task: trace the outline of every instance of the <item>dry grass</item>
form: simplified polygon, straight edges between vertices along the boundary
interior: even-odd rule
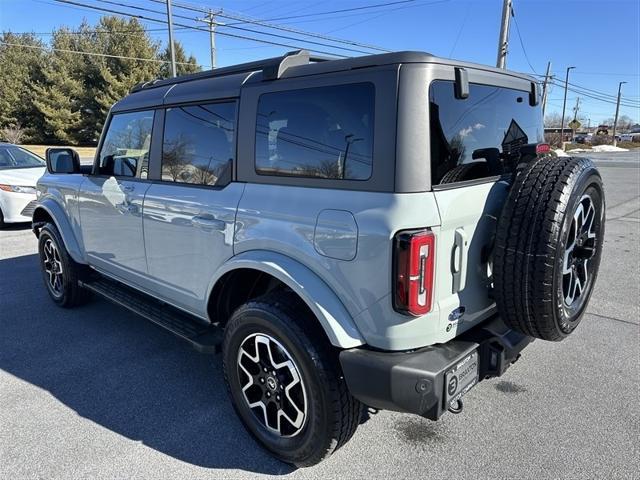
[[[44,157],[46,149],[52,147],[51,145],[20,145],[24,148],[38,155]],[[96,147],[83,147],[69,146],[67,147],[72,148],[77,151],[80,157],[93,157],[95,153]],[[60,147],[59,145],[55,147]]]

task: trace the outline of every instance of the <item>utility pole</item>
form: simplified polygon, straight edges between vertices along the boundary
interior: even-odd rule
[[[197,20],[207,24],[209,28],[210,37],[210,41],[211,69],[215,69],[217,61],[216,56],[215,33],[215,27],[219,25],[225,25],[216,21],[216,15],[222,11],[214,12],[210,9],[206,17]]]
[[[172,11],[171,10],[171,0],[166,0],[167,13],[167,17],[169,37],[169,47],[171,63],[171,73],[172,77],[177,77],[175,54],[175,47],[173,39]]]
[[[616,135],[616,130],[619,112],[619,109],[621,97],[621,88],[623,84],[628,83],[624,81],[620,81],[619,84],[618,91],[616,108],[613,129],[613,146],[617,146]]]
[[[574,115],[573,120],[576,121],[577,119],[578,112],[580,107],[580,97],[577,97],[576,100],[576,104],[573,109],[574,113]]]
[[[571,67],[567,67],[566,72],[565,84],[562,115],[561,126],[561,139],[562,149],[565,150],[564,133],[564,125],[566,105],[568,83],[569,73],[570,70],[576,68],[573,66],[569,66]]]
[[[512,13],[512,0],[503,0],[503,5],[501,27],[498,48],[497,61],[496,66],[499,68],[506,69],[506,58],[508,50],[509,26]]]
[[[542,113],[544,119],[548,94],[548,90],[549,82],[551,79],[550,73],[551,69],[551,61],[549,61],[547,65],[547,67],[544,81],[543,85],[542,102]]]

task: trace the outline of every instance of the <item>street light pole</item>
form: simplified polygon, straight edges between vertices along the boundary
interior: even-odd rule
[[[175,55],[175,51],[173,37],[172,13],[171,8],[171,0],[166,0],[167,14],[168,27],[169,39],[169,46],[171,65],[171,74],[173,78],[177,76]]]
[[[576,68],[573,66],[569,66],[571,67],[567,67],[566,72],[563,105],[561,125],[561,139],[562,149],[565,150],[564,133],[564,125],[566,105],[567,96],[567,92],[569,73],[570,70]]]
[[[619,112],[619,109],[621,97],[621,88],[623,84],[628,83],[624,81],[620,81],[619,84],[618,91],[616,108],[613,129],[613,146],[617,146],[616,135],[616,130]]]

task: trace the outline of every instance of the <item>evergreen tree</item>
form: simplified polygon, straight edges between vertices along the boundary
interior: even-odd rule
[[[96,114],[91,121],[95,127],[94,136],[98,136],[109,108],[128,93],[133,86],[141,82],[153,80],[158,77],[161,63],[157,61],[133,60],[132,58],[159,60],[159,43],[152,40],[137,19],[124,19],[116,17],[102,17],[97,27],[96,42],[103,54],[130,58],[117,58],[103,57],[94,59],[95,67],[91,81],[88,86],[94,93]]]
[[[109,109],[117,101],[126,96],[134,85],[168,75],[168,51],[150,37],[138,20],[108,16],[101,18],[95,27],[85,21],[76,29],[60,28],[54,32],[49,50],[33,35],[1,34],[0,41],[4,43],[33,46],[38,48],[18,47],[0,44],[0,128],[18,124],[28,128],[31,140],[75,144],[96,144]],[[176,42],[176,57],[179,75],[200,70],[192,54],[188,58],[182,45]]]
[[[187,56],[183,47],[180,42],[174,41],[175,49],[176,71],[178,76],[200,71],[201,69],[193,55]],[[160,59],[165,61],[160,68],[160,78],[169,78],[171,74],[170,60],[171,58],[168,46],[167,46],[160,55]]]
[[[3,33],[0,38],[0,128],[15,127],[19,125],[25,128],[26,140],[33,141],[42,141],[41,131],[43,123],[42,117],[33,105],[33,85],[42,79],[42,68],[45,62],[46,54],[43,43],[32,34],[21,34]],[[14,45],[27,45],[35,48],[18,47]]]
[[[52,48],[43,71],[43,82],[34,86],[34,95],[33,103],[44,119],[44,136],[65,143],[77,143],[82,122],[83,106],[83,101],[86,95],[83,73],[86,65],[85,57],[72,51],[84,51],[89,43],[83,35],[78,35],[65,28],[55,31],[51,43]],[[80,31],[88,29],[88,25],[83,24]]]

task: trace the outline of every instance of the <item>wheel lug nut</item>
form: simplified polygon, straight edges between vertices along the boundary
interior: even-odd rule
[[[271,396],[270,392],[267,392],[266,394],[267,398],[270,398]]]
[[[264,383],[265,382],[264,378],[261,377],[260,380],[261,383]]]
[[[278,394],[276,397],[277,402],[278,401],[280,401],[280,397]]]
[[[265,371],[263,372],[267,372],[267,368],[265,366],[263,370]]]

